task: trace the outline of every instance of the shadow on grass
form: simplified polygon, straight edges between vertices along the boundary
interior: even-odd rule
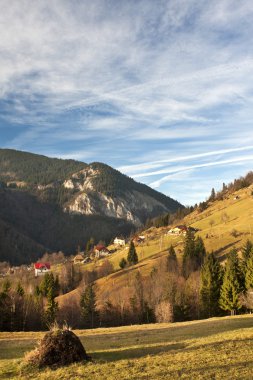
[[[239,243],[242,240],[240,239],[237,240],[222,247],[217,250],[214,251],[214,254],[217,255],[221,254],[221,253],[230,248],[232,249],[233,248],[235,244]],[[220,262],[222,262],[227,256],[227,254],[223,254],[223,255],[217,257]]]
[[[197,367],[196,370],[189,368],[185,367],[179,370],[173,371],[168,371],[168,379],[176,379],[182,377],[188,379],[200,378],[199,375],[203,375],[203,379],[214,380],[218,378],[225,379],[232,379],[232,377],[229,377],[229,372],[232,369],[238,369],[246,366],[248,367],[253,364],[253,361],[248,361],[246,362],[237,362],[234,364],[215,365],[214,367],[213,365],[202,367]],[[245,379],[252,380],[252,377],[249,372],[248,377],[241,377],[241,379]],[[218,375],[220,377],[217,377],[217,373]],[[237,379],[240,377],[236,377]]]
[[[174,350],[180,350],[185,349],[186,345],[181,343],[173,344],[165,344],[158,345],[149,347],[140,347],[142,346],[137,347],[118,350],[112,351],[95,352],[91,353],[92,359],[98,360],[102,360],[108,362],[116,361],[120,360],[129,359],[135,359],[149,355],[155,355],[166,352]]]
[[[185,340],[203,338],[218,334],[235,330],[239,328],[242,329],[252,328],[253,318],[245,319],[242,315],[242,318],[238,317],[229,319],[206,320],[208,324],[208,329],[205,321],[200,321],[190,325],[177,324],[174,327],[172,323],[170,327],[160,329],[155,327],[153,328],[141,331],[124,331],[111,334],[101,334],[98,341],[94,344],[94,336],[80,336],[81,341],[86,348],[95,352],[98,347],[103,350],[110,349],[118,350],[123,349],[131,344],[132,346],[135,341],[137,345],[157,344],[164,345],[183,344]]]
[[[98,352],[92,352],[91,355],[93,360],[99,360],[103,362],[112,362],[120,360],[132,359],[136,359],[150,355],[150,356],[154,356],[172,351],[174,351],[173,354],[176,354],[178,350],[183,350],[185,352],[204,350],[212,348],[219,356],[219,352],[223,349],[224,344],[228,347],[232,344],[234,349],[236,344],[242,342],[246,345],[248,343],[250,347],[253,342],[253,338],[251,339],[241,339],[221,341],[215,342],[211,342],[204,344],[195,345],[191,347],[187,347],[187,344],[175,343],[177,344],[166,344],[166,343],[154,346],[146,347],[137,347],[118,350]],[[205,368],[200,368],[200,370],[205,370]]]

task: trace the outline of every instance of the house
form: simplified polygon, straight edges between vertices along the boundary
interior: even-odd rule
[[[74,258],[74,264],[78,264],[83,262],[84,258],[82,254],[78,253],[80,254],[77,254]]]
[[[143,243],[145,240],[145,236],[143,235],[138,235],[140,236],[136,236],[133,238],[133,242],[136,243]]]
[[[170,229],[168,232],[169,235],[186,235],[186,234],[188,230],[187,226],[183,225],[180,225],[176,226]]]
[[[108,256],[110,253],[110,251],[103,245],[98,245],[94,247],[95,258],[99,258]]]
[[[50,270],[50,263],[46,262],[48,263],[42,263],[38,262],[34,264],[35,276],[36,277],[41,276],[39,275],[44,275],[44,274],[49,272]]]
[[[126,242],[125,244],[125,239],[119,238],[117,237],[115,238],[113,243],[115,244],[113,245],[121,246],[125,246]]]
[[[178,226],[171,228],[167,233],[167,234],[172,235],[186,235],[187,231],[191,231],[191,232],[195,233],[199,231],[199,229],[190,226],[188,227],[185,225],[178,225]]]

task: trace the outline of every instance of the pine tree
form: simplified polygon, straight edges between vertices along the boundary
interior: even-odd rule
[[[89,328],[93,328],[95,325],[97,317],[96,308],[96,298],[93,284],[89,284],[83,292],[81,296],[80,304],[81,308],[81,316],[85,327]]]
[[[176,273],[178,270],[178,263],[176,253],[174,247],[171,245],[168,251],[167,262],[167,268],[168,272],[171,272]]]
[[[211,202],[215,200],[216,195],[215,190],[216,189],[212,188],[210,198],[209,196],[209,201],[211,201]]]
[[[253,252],[253,243],[249,240],[247,240],[246,243],[242,249],[242,256],[244,261],[247,262],[248,258],[249,259]]]
[[[253,255],[252,253],[248,260],[246,265],[245,282],[245,286],[247,290],[252,289],[253,289]]]
[[[10,293],[11,289],[11,284],[9,280],[8,279],[3,282],[2,286],[2,290],[0,293],[0,331],[11,331],[12,323],[12,301]]]
[[[203,240],[199,235],[195,240],[195,250],[194,254],[196,262],[197,267],[201,267],[201,266],[203,263],[206,255],[206,251]]]
[[[59,294],[59,290],[60,288],[58,275],[57,274],[55,279],[53,273],[46,273],[40,285],[39,289],[41,294],[45,297],[47,297],[50,290],[51,291],[53,292],[53,296],[55,297]]]
[[[194,235],[194,231],[188,230],[186,234],[184,247],[183,260],[183,265],[182,270],[184,278],[188,278],[191,273],[198,270],[201,266],[203,262],[206,253],[203,241],[199,236],[195,239]]]
[[[133,241],[131,241],[128,253],[127,260],[129,264],[130,265],[134,265],[138,263],[138,256]]]
[[[54,291],[53,287],[50,287],[47,294],[47,306],[46,311],[44,317],[44,321],[47,327],[49,327],[55,322],[58,309],[58,304],[55,300]]]
[[[213,253],[207,255],[204,262],[203,266],[201,270],[201,287],[200,291],[202,308],[204,316],[206,317],[210,317],[219,315],[220,310],[219,303],[220,294],[220,290],[222,283],[222,269],[218,261],[215,257]]]
[[[229,253],[226,265],[225,270],[223,282],[221,289],[221,293],[219,303],[221,308],[224,310],[230,311],[233,316],[241,307],[239,300],[239,294],[243,291],[242,278],[242,274],[240,268],[239,261],[236,250],[234,249]]]

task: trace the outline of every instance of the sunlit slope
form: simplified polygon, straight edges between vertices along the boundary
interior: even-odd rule
[[[212,202],[207,209],[201,213],[195,211],[185,218],[185,223],[197,228],[200,229],[199,234],[204,240],[207,250],[216,252],[220,257],[226,253],[233,247],[240,248],[247,239],[253,239],[253,195],[252,197],[253,186],[249,187],[227,195],[225,200]]]
[[[37,371],[31,368],[25,370],[21,365],[24,353],[31,350],[35,347],[36,341],[42,337],[44,333],[38,332],[0,333],[0,379],[7,379],[102,379],[115,380],[115,378],[126,379],[150,379],[154,380],[167,379],[230,379],[252,379],[253,365],[251,358],[253,353],[252,341],[253,327],[253,315],[235,317],[215,318],[207,320],[169,324],[163,324],[131,326],[103,329],[87,330],[80,330],[74,331],[80,338],[88,354],[92,357],[93,361],[88,363],[80,363],[52,370],[48,369],[41,369]]]
[[[245,243],[247,239],[253,239],[253,197],[251,193],[253,190],[253,185],[251,187],[237,191],[236,193],[228,194],[226,199],[210,203],[209,207],[203,212],[196,210],[177,223],[182,224],[190,225],[199,229],[198,233],[203,239],[208,252],[214,251],[222,261],[226,258],[226,254],[234,247],[240,249]],[[128,246],[118,250],[107,259],[113,263],[116,272],[106,277],[100,279],[96,282],[100,291],[105,294],[117,292],[133,279],[138,270],[144,277],[149,275],[151,270],[159,264],[161,258],[166,256],[168,249],[171,244],[175,247],[179,263],[182,261],[184,238],[183,236],[174,236],[166,234],[170,228],[169,226],[160,228],[151,228],[141,233],[146,237],[145,242],[135,246],[139,259],[139,263],[134,266],[120,270],[119,263],[122,258],[127,256]],[[82,266],[82,270],[90,270],[98,268],[103,263],[105,259],[101,259],[94,263]],[[60,303],[68,298],[68,294],[58,297]],[[76,291],[71,292],[71,297],[75,296],[80,297],[80,293],[77,289]],[[111,250],[116,247],[110,246]]]

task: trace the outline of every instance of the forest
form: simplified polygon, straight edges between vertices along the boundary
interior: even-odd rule
[[[153,268],[149,274],[145,276],[138,271],[128,278],[128,283],[116,292],[105,294],[98,282],[115,271],[112,265],[107,259],[97,270],[89,271],[81,271],[79,266],[75,266],[72,262],[67,261],[62,252],[49,258],[57,263],[61,263],[57,273],[52,272],[39,279],[32,276],[24,276],[24,271],[13,277],[1,280],[0,304],[1,311],[0,320],[0,331],[36,330],[46,329],[56,321],[60,323],[65,322],[75,328],[87,328],[149,323],[154,322],[171,322],[192,320],[229,314],[233,315],[246,312],[253,309],[253,243],[248,240],[242,249],[241,259],[234,248],[229,252],[225,266],[221,264],[213,253],[207,253],[202,239],[196,236],[189,230],[185,238],[182,264],[179,263],[173,246],[168,247],[167,258],[161,258]],[[121,271],[129,271],[138,261],[133,242],[130,246],[126,262],[122,267]],[[61,300],[61,296],[77,288],[79,290],[75,296]]]

